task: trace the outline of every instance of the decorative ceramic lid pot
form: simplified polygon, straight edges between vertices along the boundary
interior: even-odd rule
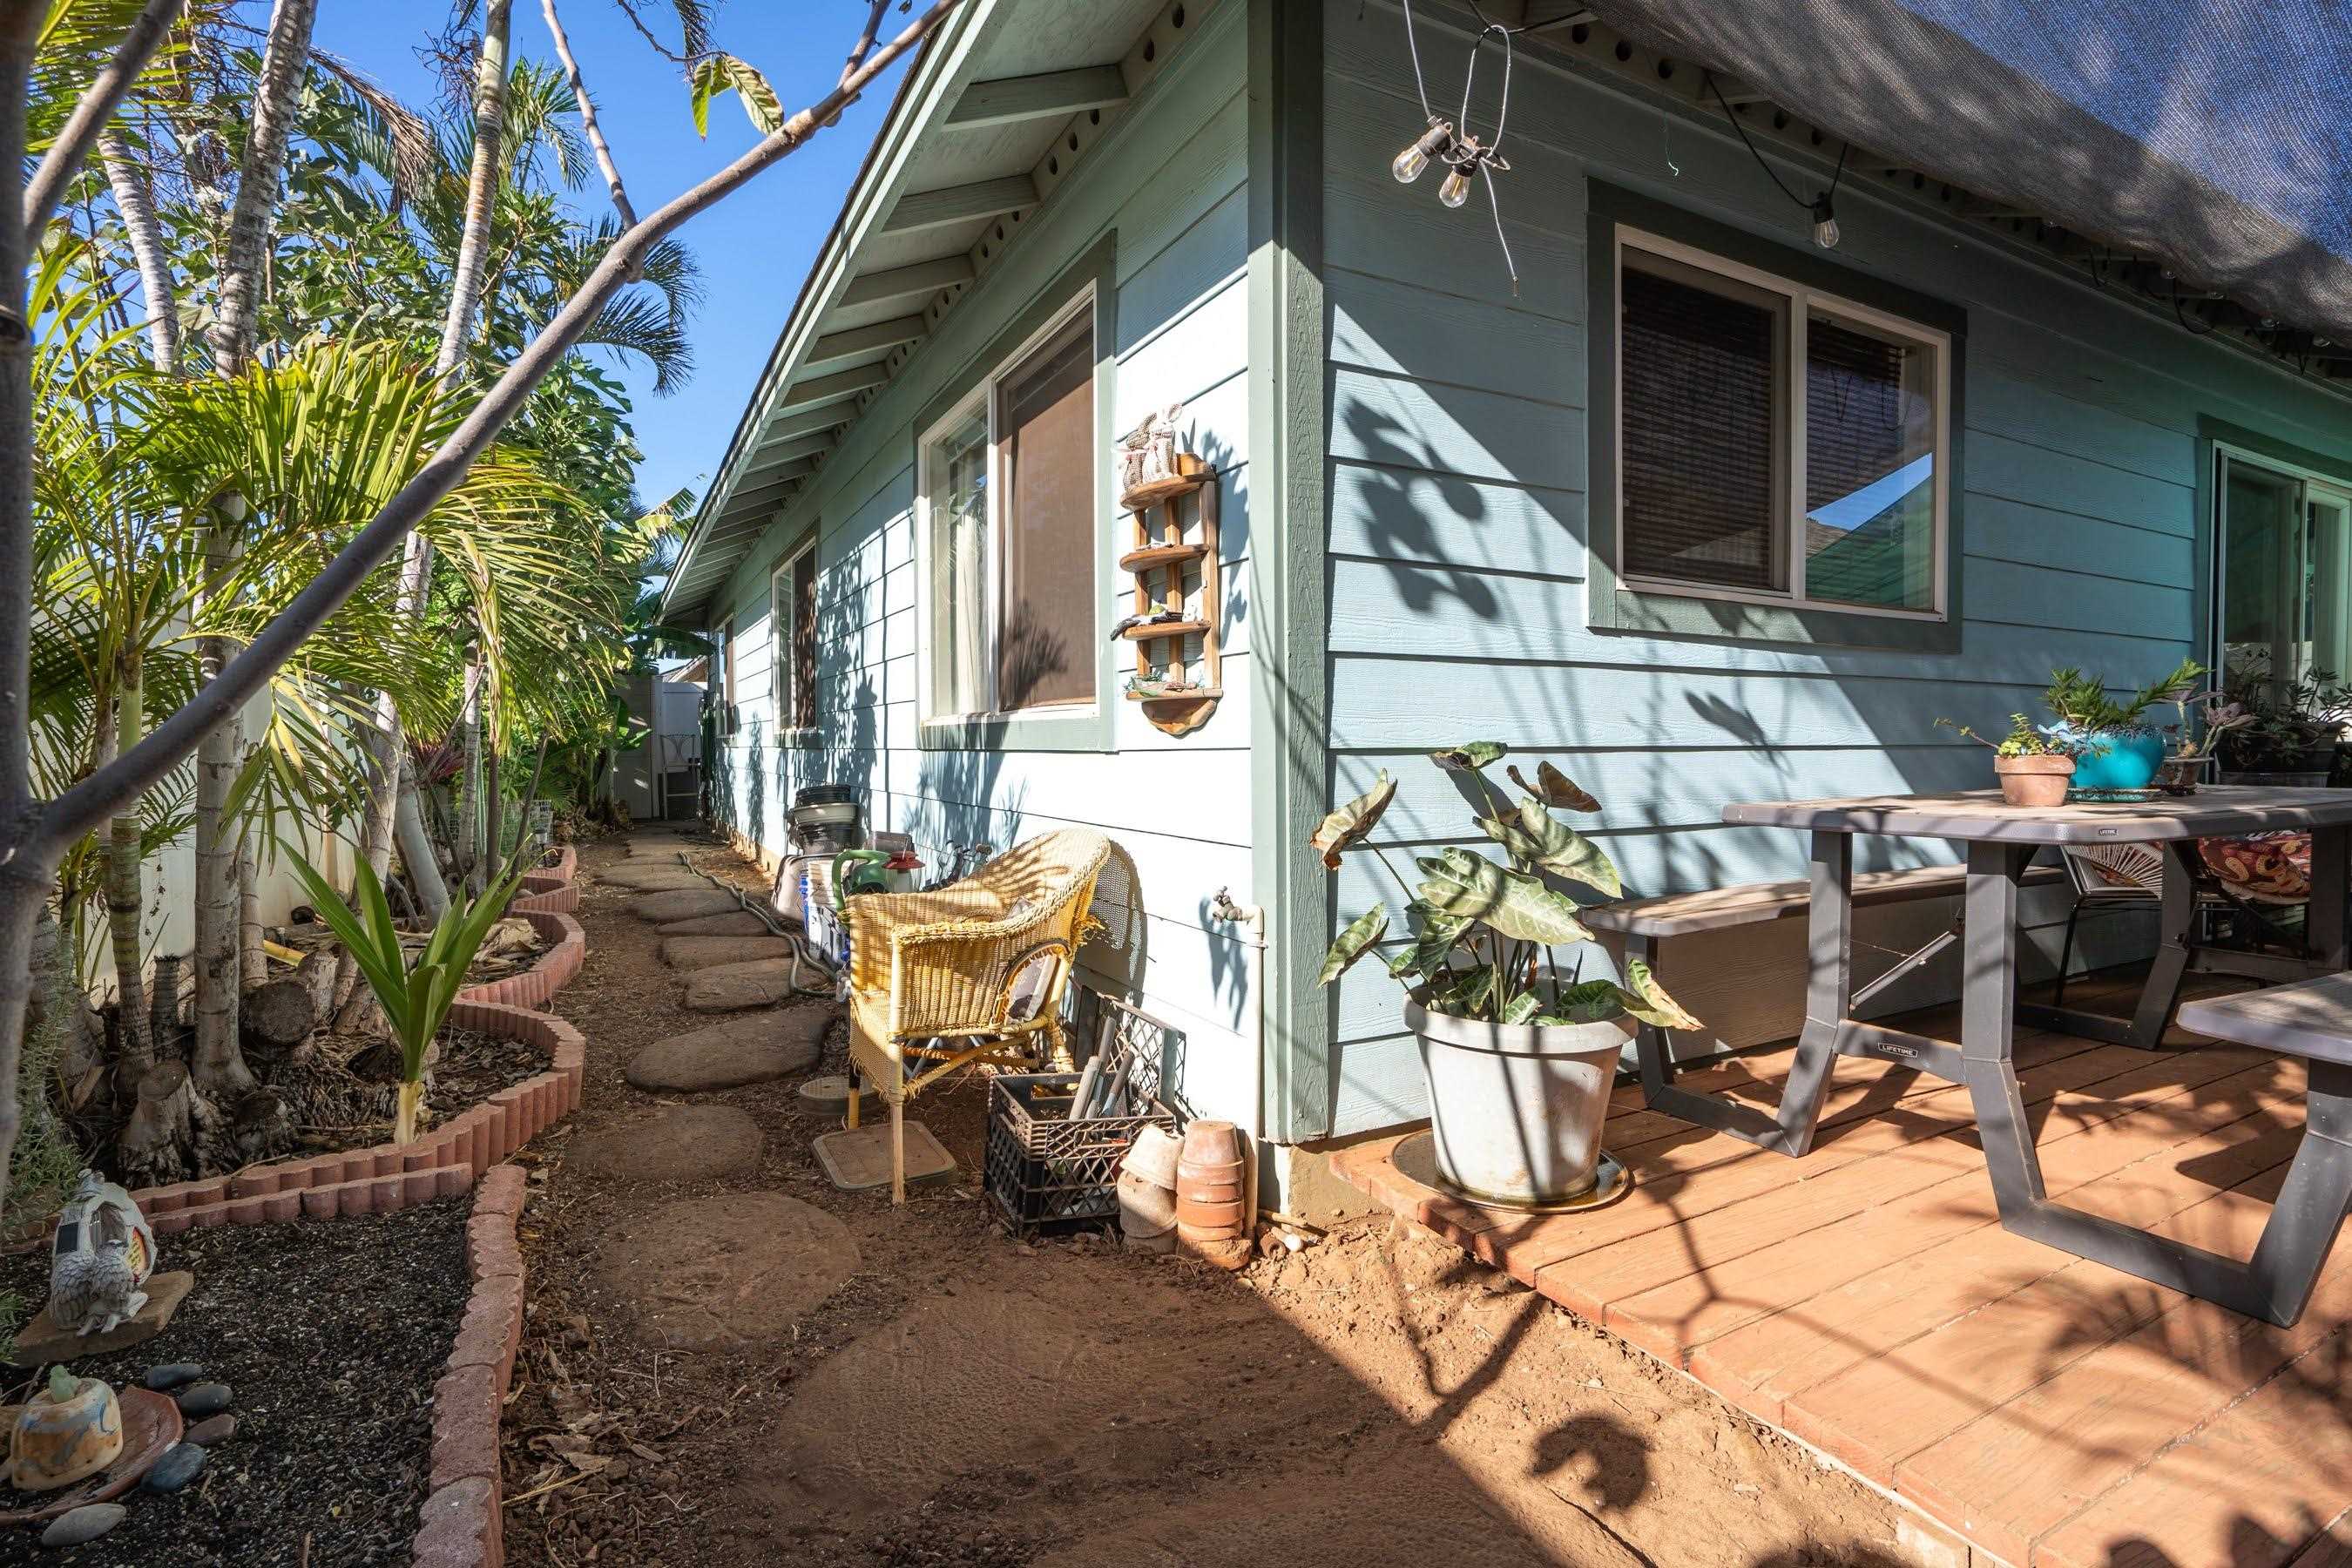
[[[13,1431],[10,1462],[13,1485],[25,1491],[47,1491],[68,1486],[109,1468],[121,1455],[125,1445],[121,1412],[114,1390],[100,1379],[74,1377],[63,1368],[52,1369],[49,1385],[21,1408]]]

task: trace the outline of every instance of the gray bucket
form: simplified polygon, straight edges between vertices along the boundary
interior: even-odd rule
[[[1431,1110],[1437,1173],[1449,1185],[1479,1201],[1514,1206],[1545,1206],[1570,1202],[1594,1189],[1601,1133],[1622,1051],[1633,1036],[1633,1019],[1561,1026],[1508,1026],[1473,1021],[1427,1011],[1417,990],[1408,1002],[1404,1020],[1419,1039]]]

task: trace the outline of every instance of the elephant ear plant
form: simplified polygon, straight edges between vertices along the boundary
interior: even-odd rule
[[[1520,792],[1515,801],[1486,773],[1507,752],[1498,742],[1475,742],[1430,753],[1439,768],[1471,780],[1487,809],[1474,824],[1507,856],[1507,864],[1458,847],[1415,858],[1422,880],[1411,885],[1378,849],[1373,852],[1398,884],[1417,930],[1386,962],[1390,974],[1414,994],[1428,1012],[1493,1024],[1547,1026],[1597,1024],[1629,1017],[1664,1028],[1696,1029],[1700,1024],[1667,995],[1645,963],[1626,964],[1623,982],[1580,979],[1574,967],[1563,981],[1554,949],[1593,941],[1576,901],[1547,882],[1545,873],[1587,886],[1610,900],[1622,894],[1620,873],[1605,853],[1557,814],[1598,812],[1601,804],[1549,763],[1539,764],[1532,785],[1513,765],[1507,774]],[[1396,784],[1383,769],[1370,790],[1327,816],[1311,841],[1328,868],[1338,868],[1342,850],[1365,841],[1394,799]],[[1378,902],[1342,929],[1328,952],[1318,979],[1328,985],[1382,942],[1391,924],[1387,904]]]
[[[426,1053],[445,1022],[473,959],[491,928],[503,914],[529,868],[519,852],[499,878],[469,902],[456,898],[436,922],[412,965],[382,885],[362,857],[357,863],[352,909],[317,869],[297,854],[290,857],[315,908],[350,951],[384,1015],[401,1055],[401,1071],[394,1142],[405,1145],[417,1136]]]

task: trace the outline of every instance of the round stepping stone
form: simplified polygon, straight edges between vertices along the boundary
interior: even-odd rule
[[[779,1079],[814,1066],[833,1009],[813,1005],[722,1023],[656,1042],[641,1050],[625,1069],[626,1080],[638,1089],[654,1092],[697,1092],[721,1089]]]
[[[790,959],[793,950],[791,941],[772,935],[743,936],[706,935],[665,938],[660,946],[660,957],[665,963],[677,968],[698,969],[763,959]],[[804,973],[804,978],[814,980],[815,975]]]
[[[183,1441],[169,1447],[142,1478],[142,1485],[145,1489],[159,1493],[175,1492],[186,1487],[204,1468],[208,1457],[206,1449],[197,1444]]]
[[[189,1388],[178,1396],[178,1405],[184,1415],[194,1417],[207,1416],[226,1409],[234,1397],[228,1385],[216,1383],[203,1383]]]
[[[110,1502],[86,1505],[73,1509],[54,1520],[41,1534],[40,1542],[44,1548],[58,1549],[85,1543],[98,1539],[123,1521],[129,1512],[124,1505]]]
[[[657,923],[722,913],[743,912],[742,906],[734,894],[704,885],[698,889],[650,892],[635,900],[627,908],[638,918]]]
[[[681,1005],[689,1011],[709,1013],[730,1012],[771,1005],[793,995],[792,985],[796,968],[803,983],[818,984],[822,978],[804,965],[796,966],[791,959],[761,959],[718,965],[695,971],[688,981]]]
[[[565,1163],[596,1173],[661,1182],[689,1182],[713,1178],[758,1165],[765,1138],[751,1113],[730,1105],[698,1104],[665,1108],[657,1114],[601,1128],[575,1140]]]
[[[612,1229],[601,1249],[600,1270],[607,1289],[629,1307],[638,1342],[650,1347],[692,1352],[737,1350],[790,1339],[796,1320],[816,1306],[856,1272],[860,1260],[856,1244],[843,1223],[823,1210],[780,1193],[749,1193],[690,1200],[658,1207]]]
[[[736,936],[766,937],[774,934],[759,914],[751,910],[739,909],[730,912],[696,917],[660,924],[656,929],[656,934],[664,938],[699,936]]]
[[[704,889],[712,887],[707,879],[683,868],[653,866],[643,868],[630,863],[595,873],[598,881],[613,886],[644,892]]]

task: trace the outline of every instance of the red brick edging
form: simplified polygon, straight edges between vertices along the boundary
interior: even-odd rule
[[[525,1276],[517,1231],[526,1193],[521,1168],[501,1165],[481,1178],[467,1226],[467,1254],[473,1289],[445,1371],[434,1388],[430,1485],[414,1549],[415,1568],[503,1568],[503,1550],[499,1437],[502,1409],[520,1340]]]
[[[510,911],[518,913],[572,913],[578,909],[580,894],[575,880],[578,862],[576,847],[567,844],[561,847],[557,865],[530,872],[521,878],[521,894],[510,903]]]
[[[385,1213],[466,1192],[474,1181],[581,1103],[584,1079],[585,1037],[566,1020],[513,1005],[460,999],[451,1009],[450,1023],[541,1046],[552,1058],[551,1068],[500,1091],[405,1147],[385,1142],[371,1149],[257,1166],[228,1176],[135,1191],[132,1195],[158,1236],[197,1228]]]
[[[526,907],[527,900],[516,899],[509,911],[528,920],[541,937],[552,939],[553,943],[529,969],[497,981],[462,988],[457,994],[458,1001],[497,1003],[534,1009],[542,1007],[579,972],[584,961],[586,947],[583,927],[568,913],[544,911]],[[566,889],[575,902],[578,889]]]

